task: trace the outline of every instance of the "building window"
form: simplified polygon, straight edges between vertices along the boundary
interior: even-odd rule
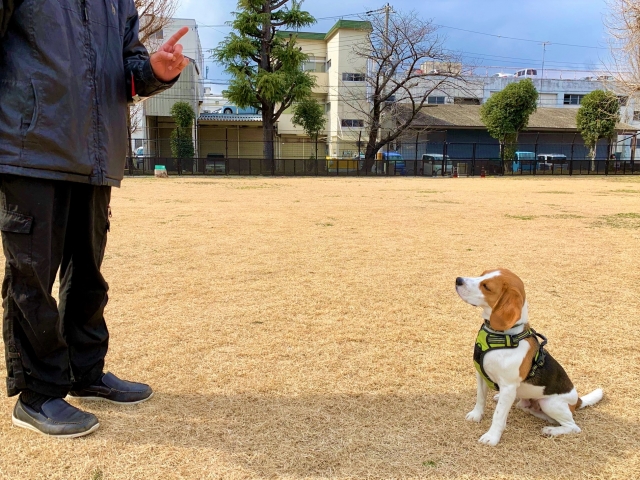
[[[633,121],[640,121],[640,111],[634,111],[633,114]]]
[[[326,71],[328,72],[331,66],[331,59],[328,59],[326,65]]]
[[[302,70],[309,72],[324,73],[326,71],[326,67],[327,63],[324,58],[318,58],[310,57],[307,61],[302,64]]]
[[[626,96],[618,96],[618,98],[620,106],[626,106],[628,101],[628,97]]]
[[[329,113],[331,110],[331,102],[327,102],[325,105],[325,113]]]
[[[143,139],[134,139],[134,148],[136,149],[143,146]]]
[[[341,125],[342,127],[363,128],[364,126],[364,121],[362,120],[350,119],[342,119],[341,121]]]
[[[161,29],[156,32],[150,35],[149,38],[149,39],[154,40],[160,40],[164,39],[163,29]]]
[[[357,73],[343,73],[342,76],[342,80],[346,82],[361,82],[365,81],[365,74]]]
[[[441,96],[429,96],[427,100],[427,103],[430,104],[445,104],[445,98],[447,97]]]
[[[565,94],[564,97],[564,105],[580,105],[585,95],[583,94]]]

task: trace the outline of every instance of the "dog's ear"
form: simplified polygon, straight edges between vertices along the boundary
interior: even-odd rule
[[[504,331],[510,329],[521,318],[524,299],[519,290],[513,287],[508,287],[503,293],[494,306],[489,320],[492,329],[498,331]]]

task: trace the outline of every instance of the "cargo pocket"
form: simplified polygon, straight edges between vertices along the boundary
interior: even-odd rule
[[[16,272],[20,275],[30,277],[34,276],[34,272],[32,264],[32,231],[33,217],[2,209],[0,209],[0,230],[2,234],[3,247],[5,256],[12,273]]]

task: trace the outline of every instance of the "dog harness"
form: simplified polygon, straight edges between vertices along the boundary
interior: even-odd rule
[[[483,359],[487,352],[494,350],[508,348],[518,348],[520,341],[530,337],[535,337],[538,344],[538,349],[533,359],[532,366],[527,378],[534,377],[538,369],[544,365],[546,354],[544,350],[547,340],[544,336],[538,333],[533,328],[528,328],[521,333],[516,335],[511,335],[490,331],[488,327],[488,321],[485,321],[478,333],[476,340],[474,354],[474,362],[475,368],[489,386],[495,390],[499,390],[499,386],[489,378],[483,367]],[[537,341],[537,337],[542,339],[541,343]]]

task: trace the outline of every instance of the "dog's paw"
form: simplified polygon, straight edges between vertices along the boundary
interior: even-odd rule
[[[576,425],[570,425],[568,426],[547,426],[542,428],[542,433],[544,436],[553,437],[566,434],[576,433],[580,433],[581,429]]]
[[[466,420],[470,421],[479,422],[482,420],[483,416],[483,412],[480,412],[474,409],[465,416]]]
[[[495,434],[490,431],[489,431],[479,438],[479,443],[480,443],[491,446],[496,446],[499,442],[501,435],[499,435]]]

